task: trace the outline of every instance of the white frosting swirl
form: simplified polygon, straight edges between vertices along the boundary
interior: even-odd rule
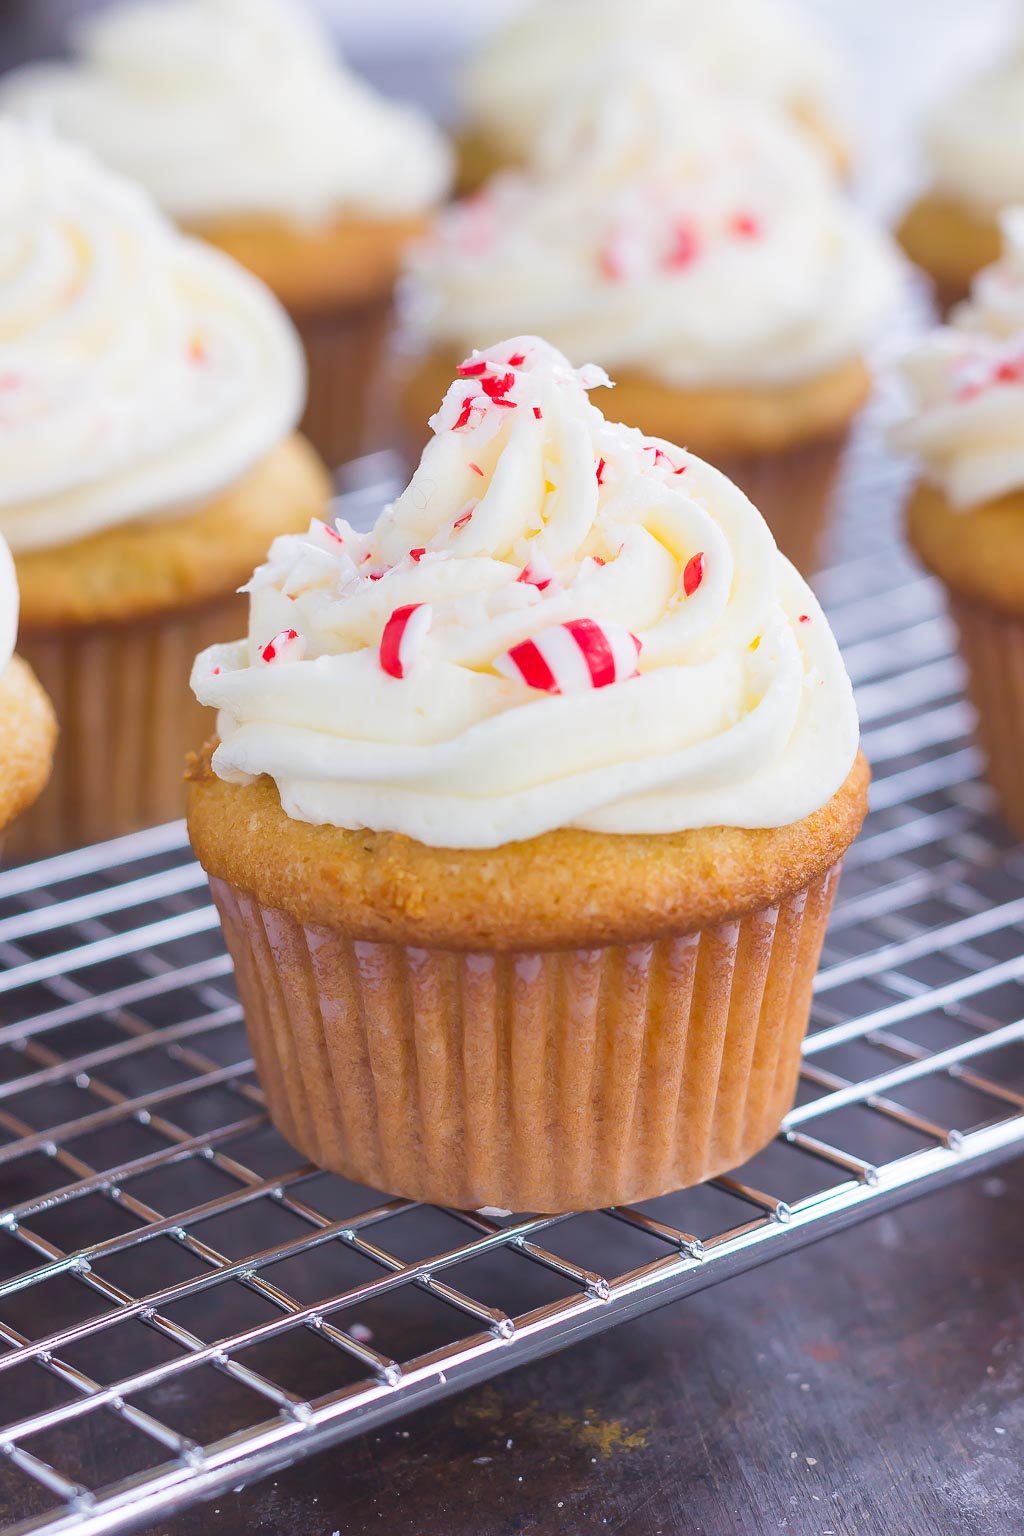
[[[300,344],[280,306],[259,282],[222,254],[178,234],[142,191],[106,171],[81,150],[9,121],[0,125],[0,529],[16,552],[77,540],[121,521],[180,514],[234,482],[293,428],[302,411],[306,378]]]
[[[629,52],[583,81],[551,120],[531,174],[498,177],[485,192],[440,216],[434,237],[412,257],[410,289],[413,319],[428,341],[466,350],[474,339],[533,331],[543,334],[578,364],[591,357],[612,372],[636,369],[676,387],[771,384],[813,377],[860,355],[895,288],[896,263],[889,241],[837,189],[819,149],[784,120],[691,85],[685,90],[673,65],[646,59],[634,67]]]
[[[616,58],[639,37],[649,62],[666,61],[674,70],[689,69],[751,101],[804,114],[835,125],[834,102],[840,71],[832,48],[785,0],[597,0],[539,0],[499,32],[469,66],[462,95],[467,116],[511,155],[526,156],[534,146],[539,129],[570,87],[600,59]]]
[[[44,120],[66,135],[89,144],[105,161],[146,186],[167,211],[184,222],[262,214],[315,222],[351,212],[387,217],[421,213],[445,195],[450,175],[450,152],[440,132],[419,112],[385,101],[338,63],[330,40],[299,0],[130,0],[107,9],[82,27],[75,62],[38,64],[13,72],[0,87],[0,109]]]
[[[5,540],[0,535],[0,676],[2,676],[13,655],[17,633],[19,606],[19,594],[14,563]]]
[[[929,123],[926,134],[926,149],[936,190],[983,213],[994,215],[1008,203],[1024,201],[1024,42],[988,72],[970,82],[939,108]]]
[[[858,725],[850,684],[829,627],[807,585],[777,550],[760,514],[726,477],[690,454],[605,420],[585,391],[608,380],[597,368],[574,372],[564,357],[533,336],[489,349],[464,366],[432,423],[435,433],[409,486],[367,536],[314,523],[308,536],[279,538],[252,583],[249,641],[211,649],[198,658],[191,681],[200,701],[221,711],[215,771],[234,782],[269,773],[290,817],[317,824],[398,831],[434,847],[492,847],[569,826],[613,833],[661,833],[717,825],[763,828],[792,823],[823,806],[845,781],[857,753]],[[639,676],[577,691],[568,667],[560,693],[541,691],[509,676],[503,660],[520,644],[564,634],[563,625],[588,618],[614,636],[632,634],[639,645]],[[407,605],[418,605],[417,644],[400,677],[386,672],[388,627]]]
[[[938,328],[920,341],[902,361],[901,369],[913,399],[913,411],[891,433],[894,447],[920,458],[927,480],[941,488],[952,506],[966,509],[1024,487],[1024,210],[1012,209],[1002,217],[1005,250],[1003,259],[977,276],[970,299],[956,308],[951,325]]]

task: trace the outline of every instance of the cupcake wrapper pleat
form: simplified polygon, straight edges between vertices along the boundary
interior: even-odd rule
[[[813,575],[819,567],[826,530],[849,433],[794,447],[777,453],[727,456],[714,459],[714,464],[740,487],[766,519],[780,549],[805,576]]]
[[[234,594],[212,603],[137,621],[22,632],[18,646],[52,700],[61,729],[50,785],[11,830],[8,851],[11,856],[37,857],[112,838],[184,815],[184,767],[187,753],[197,748],[216,726],[214,712],[198,704],[188,685],[195,654],[212,644],[236,638],[245,626],[245,600]]]
[[[355,1181],[410,1198],[461,1207],[555,1212],[636,1201],[696,1183],[742,1163],[772,1140],[793,1099],[814,979],[839,866],[776,907],[684,937],[588,950],[523,953],[472,953],[356,941],[340,931],[303,924],[214,878],[211,884],[232,955],[252,1048],[271,1117],[282,1134],[308,1158]]]
[[[950,611],[959,631],[961,651],[968,671],[968,693],[977,713],[977,733],[988,763],[988,777],[996,792],[1004,819],[1018,836],[1024,837],[1024,616],[989,608],[965,600],[950,591]]]
[[[292,316],[305,348],[308,370],[308,401],[301,428],[333,470],[369,449],[371,424],[380,416],[383,368],[393,309],[391,294],[384,298],[320,314]]]

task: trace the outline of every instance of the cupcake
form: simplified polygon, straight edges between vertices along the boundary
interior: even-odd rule
[[[194,649],[234,633],[245,607],[236,590],[276,532],[302,529],[329,501],[329,478],[309,444],[292,433],[304,400],[302,349],[283,311],[264,286],[220,252],[180,235],[140,190],[103,169],[80,149],[9,122],[0,126],[0,528],[14,554],[21,590],[21,650],[53,701],[63,730],[50,787],[17,827],[15,846],[38,853],[105,838],[181,814],[181,762],[205,721],[186,685]]]
[[[4,540],[0,536],[0,853],[9,825],[38,797],[50,773],[56,734],[56,724],[50,703],[28,665],[14,654],[18,620],[18,590],[14,565]]]
[[[944,583],[967,667],[969,692],[978,714],[978,731],[1004,817],[1018,835],[1024,836],[1024,209],[1003,216],[1007,255],[976,280],[971,300],[954,311],[953,323],[928,335],[901,365],[913,402],[912,412],[893,432],[894,446],[919,458],[923,475],[908,507],[908,537],[920,560]]]
[[[337,61],[331,40],[294,0],[121,0],[83,25],[74,62],[39,64],[10,73],[0,88],[0,109],[46,120],[148,189],[179,225],[220,247],[265,281],[285,305],[301,333],[309,362],[310,388],[304,430],[333,467],[363,448],[401,251],[448,188],[451,155],[440,133],[416,111],[382,100]]]
[[[220,912],[271,1117],[303,1154],[362,1183],[451,1206],[556,1211],[646,1199],[738,1164],[769,1142],[793,1098],[812,984],[840,862],[864,818],[867,778],[850,684],[823,613],[746,496],[718,471],[675,446],[606,420],[586,392],[609,382],[597,367],[577,371],[546,342],[526,336],[476,354],[447,393],[413,481],[366,536],[341,523],[278,539],[252,581],[248,638],[198,657],[192,680],[199,700],[220,710],[220,738],[191,767],[188,826]]]
[[[474,340],[536,330],[580,364],[591,358],[617,376],[620,415],[650,434],[683,443],[735,479],[765,514],[783,551],[804,571],[811,571],[848,429],[871,389],[865,349],[895,286],[896,261],[888,240],[838,191],[818,148],[780,118],[691,84],[683,91],[675,67],[629,53],[581,84],[552,121],[529,174],[508,174],[440,217],[429,240],[415,252],[408,273],[409,314],[420,358],[408,385],[407,419],[418,431]]]
[[[788,116],[824,146],[833,164],[843,170],[849,167],[849,145],[835,105],[842,72],[830,44],[782,0],[634,0],[538,0],[499,31],[469,65],[462,88],[464,127],[460,142],[460,182],[465,191],[476,189],[498,171],[524,165],[531,157],[541,129],[563,98],[602,58],[614,60],[641,41],[650,60],[663,62],[678,75],[681,90],[691,70],[742,96]]]
[[[906,253],[933,278],[943,308],[966,296],[974,275],[998,259],[1000,252],[999,211],[1010,204],[1024,202],[1024,41],[989,71],[970,82],[938,109],[928,125],[925,146],[930,178],[928,189],[904,216],[898,235]]]

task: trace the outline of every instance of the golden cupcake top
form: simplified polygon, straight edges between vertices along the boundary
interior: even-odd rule
[[[809,588],[778,552],[759,512],[728,479],[690,453],[605,419],[587,393],[610,383],[599,368],[576,370],[548,343],[528,335],[468,356],[431,424],[435,435],[408,487],[368,534],[315,521],[306,536],[278,539],[252,581],[248,640],[203,653],[192,682],[201,701],[220,710],[215,772],[233,782],[274,778],[286,813],[298,821],[403,834],[436,848],[493,848],[557,829],[656,834],[713,826],[768,828],[795,822],[826,804],[844,782],[857,755],[858,725],[850,684],[826,621]]]
[[[303,410],[306,368],[296,334],[271,293],[229,258],[178,233],[144,192],[98,164],[86,152],[33,127],[0,120],[0,495],[0,530],[16,554],[69,543],[125,522],[182,515],[236,482],[292,430]]]

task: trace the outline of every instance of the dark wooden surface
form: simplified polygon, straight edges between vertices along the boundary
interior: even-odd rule
[[[164,1525],[164,1536],[365,1536],[382,1532],[427,1536],[757,1536],[1020,1536],[1024,1529],[1024,1162],[1019,1161],[885,1216],[429,1410]]]

